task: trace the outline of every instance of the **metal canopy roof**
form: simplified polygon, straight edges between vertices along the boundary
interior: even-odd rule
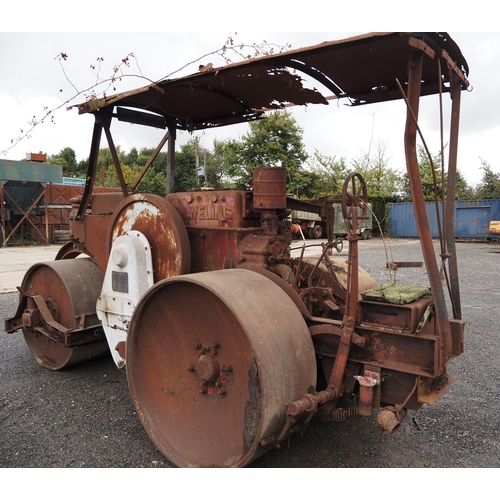
[[[334,96],[348,99],[353,106],[402,98],[395,79],[405,88],[407,77],[410,46],[423,42],[422,48],[430,57],[425,58],[422,77],[422,95],[438,93],[440,84],[445,84],[449,79],[450,66],[461,75],[464,89],[467,85],[468,66],[458,47],[446,33],[372,33],[365,35],[249,60],[176,79],[163,80],[151,85],[112,96],[91,100],[78,106],[79,113],[93,113],[99,111],[112,111],[114,106],[139,109],[160,115],[165,119],[164,127],[186,130],[196,130],[255,120],[269,109],[278,109],[291,105],[326,104]],[[326,96],[317,88],[318,84],[327,89]],[[438,66],[439,55],[445,58],[445,63]],[[449,91],[445,85],[443,91]]]

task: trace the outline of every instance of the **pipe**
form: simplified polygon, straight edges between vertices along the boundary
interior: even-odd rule
[[[355,378],[357,379],[360,385],[359,396],[359,415],[365,417],[370,417],[373,413],[373,407],[374,387],[378,384],[377,380],[371,377],[367,376],[356,376]]]

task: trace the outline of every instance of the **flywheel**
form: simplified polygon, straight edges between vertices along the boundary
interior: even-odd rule
[[[251,462],[268,450],[265,443],[280,434],[285,424],[285,405],[316,389],[316,365],[314,349],[306,323],[291,299],[280,287],[264,276],[246,269],[231,269],[174,277],[155,284],[141,299],[131,320],[127,342],[127,375],[132,398],[145,429],[156,446],[175,465],[185,467],[241,467]]]
[[[151,247],[155,282],[174,276],[189,273],[191,265],[191,254],[189,238],[186,228],[178,212],[170,202],[160,196],[152,194],[133,194],[122,201],[115,211],[108,235],[108,250],[110,251],[113,243],[118,237],[126,234],[133,230],[139,231],[146,237]]]

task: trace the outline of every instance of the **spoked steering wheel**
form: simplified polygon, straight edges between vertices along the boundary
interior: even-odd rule
[[[348,225],[348,232],[351,234],[355,234],[367,218],[367,191],[366,184],[363,177],[357,172],[352,172],[345,180],[342,191],[342,200],[341,204],[343,217]],[[358,208],[361,208],[361,213],[358,212]]]

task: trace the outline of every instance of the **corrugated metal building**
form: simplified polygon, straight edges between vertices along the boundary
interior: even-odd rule
[[[489,233],[489,225],[491,221],[500,221],[500,200],[476,200],[474,201],[461,201],[455,202],[455,237],[466,239],[488,239],[491,237]],[[391,203],[389,209],[389,235],[395,237],[405,237],[409,238],[418,237],[418,233],[412,203]],[[438,239],[439,235],[438,222],[436,214],[436,204],[433,202],[427,202],[426,207],[432,236]],[[438,210],[441,217],[443,205],[439,202]]]
[[[8,243],[11,238],[19,235],[22,240],[25,236],[25,228],[34,239],[43,243],[59,242],[57,234],[67,232],[69,228],[69,217],[71,209],[70,200],[83,193],[85,179],[70,179],[62,176],[62,166],[46,163],[46,154],[31,154],[27,160],[20,161],[6,160],[0,160],[0,247]],[[102,187],[95,187],[93,192],[112,191],[120,191],[119,189]]]
[[[27,160],[22,161],[0,160],[0,233],[0,246],[7,242],[19,228],[22,234],[25,223],[29,223],[29,228],[35,231],[35,236],[45,243],[49,243],[48,205],[45,198],[46,188],[54,183],[63,183],[62,166],[46,163],[46,154],[31,154]],[[44,216],[48,223],[38,228],[33,219],[38,216]]]

